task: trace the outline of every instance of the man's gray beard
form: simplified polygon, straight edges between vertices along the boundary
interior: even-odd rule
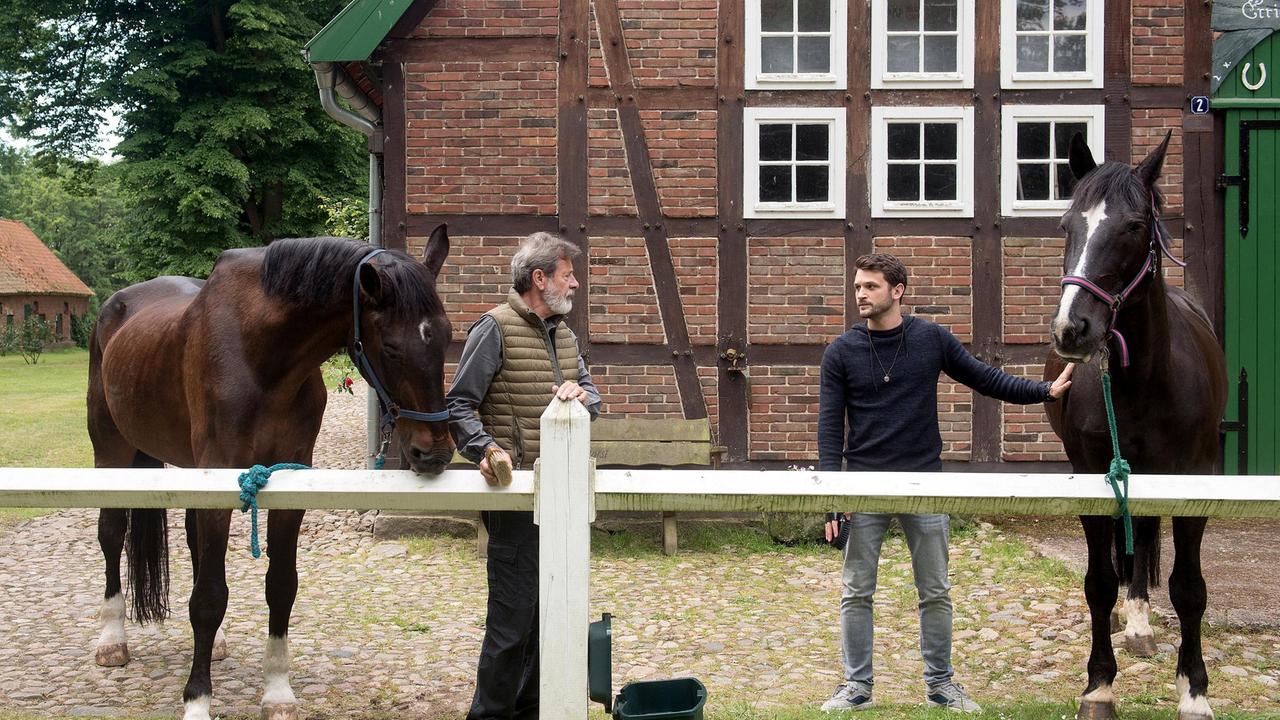
[[[572,299],[566,294],[561,296],[549,288],[543,292],[543,299],[555,315],[568,315],[572,308]]]

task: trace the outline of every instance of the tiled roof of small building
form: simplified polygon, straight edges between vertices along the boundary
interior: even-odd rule
[[[0,294],[92,296],[94,292],[65,266],[49,248],[22,222],[0,219]]]

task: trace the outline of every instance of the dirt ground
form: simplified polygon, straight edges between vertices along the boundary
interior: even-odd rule
[[[1203,541],[1201,559],[1209,596],[1206,621],[1216,627],[1234,627],[1249,629],[1280,627],[1280,520],[1244,519],[1210,520]],[[1024,517],[1020,518],[991,518],[987,519],[1008,532],[1022,537],[1041,555],[1062,560],[1074,569],[1083,572],[1085,565],[1085,540],[1077,518],[1071,517]],[[1162,521],[1162,569],[1166,579],[1173,562],[1172,534],[1169,519]],[[1152,592],[1152,605],[1164,618],[1174,618],[1164,581],[1161,586]]]

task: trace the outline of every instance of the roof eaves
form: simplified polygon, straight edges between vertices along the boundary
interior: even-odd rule
[[[309,63],[366,61],[414,1],[412,0],[353,0],[346,7],[304,46],[304,55]]]

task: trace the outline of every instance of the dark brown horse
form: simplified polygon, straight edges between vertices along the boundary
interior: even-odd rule
[[[1165,284],[1161,270],[1161,256],[1168,253],[1159,213],[1162,198],[1155,185],[1169,141],[1169,136],[1135,168],[1115,162],[1096,166],[1088,148],[1077,134],[1070,149],[1070,168],[1078,180],[1071,207],[1061,220],[1067,236],[1062,297],[1052,325],[1053,350],[1046,364],[1045,378],[1056,377],[1066,360],[1087,364],[1096,357],[1109,366],[1121,454],[1138,474],[1212,474],[1218,454],[1218,425],[1225,407],[1227,386],[1224,357],[1205,312],[1182,290]],[[1136,612],[1126,635],[1150,638],[1146,586],[1157,583],[1160,570],[1159,517],[1133,518],[1134,556],[1125,556],[1123,523],[1110,517],[1081,517],[1089,550],[1085,587],[1092,623],[1092,648],[1088,666],[1088,682],[1080,702],[1080,718],[1114,718],[1113,681],[1118,670],[1110,636],[1110,619],[1121,580],[1131,583],[1128,608]],[[1172,519],[1175,557],[1169,581],[1170,598],[1180,621],[1182,640],[1176,668],[1180,720],[1207,720],[1214,717],[1207,698],[1208,679],[1202,656],[1200,625],[1208,598],[1199,560],[1206,519],[1177,516]],[[1107,473],[1113,455],[1097,363],[1076,368],[1071,389],[1061,402],[1046,405],[1048,416],[1076,472],[1096,477]]]
[[[443,364],[451,329],[434,285],[449,248],[443,225],[432,234],[422,263],[396,251],[375,251],[363,243],[342,238],[282,239],[265,248],[229,250],[220,255],[208,280],[165,276],[121,290],[104,304],[91,338],[87,419],[97,467],[158,467],[165,463],[191,468],[242,468],[286,462],[310,464],[327,397],[319,366],[344,346],[390,408],[404,463],[419,473],[439,474],[454,452],[444,405]],[[124,633],[125,604],[121,593],[120,556],[127,537],[134,616],[140,622],[163,620],[167,613],[167,547],[164,510],[106,510],[99,517],[99,540],[106,562],[106,588],[97,658],[99,665],[123,665],[130,659]],[[193,559],[194,585],[188,606],[195,640],[192,667],[183,695],[186,720],[208,720],[212,693],[210,661],[225,654],[220,628],[228,604],[225,561],[232,510],[187,510],[186,537]],[[269,630],[264,665],[263,717],[297,718],[297,701],[289,685],[288,624],[297,589],[297,541],[304,511],[270,510],[267,521]]]

